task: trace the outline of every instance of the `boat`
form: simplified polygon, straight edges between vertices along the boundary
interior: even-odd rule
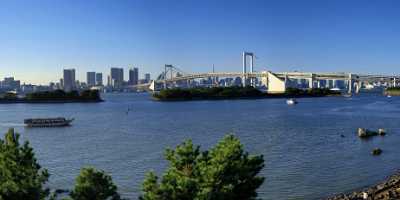
[[[345,94],[342,96],[348,98],[352,97],[352,94]]]
[[[387,98],[391,98],[392,96],[391,95],[387,95]]]
[[[287,99],[286,102],[288,105],[294,105],[298,103],[295,99]]]
[[[34,118],[26,119],[24,120],[24,124],[29,127],[60,127],[69,126],[74,119],[73,118],[69,119],[63,118],[64,117],[59,117],[57,118]]]

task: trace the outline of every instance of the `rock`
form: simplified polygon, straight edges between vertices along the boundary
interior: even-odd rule
[[[358,136],[361,138],[367,138],[369,137],[378,135],[378,132],[367,130],[369,129],[362,128],[358,128]]]
[[[369,188],[347,194],[340,194],[334,197],[328,198],[328,200],[361,200],[365,199],[365,193],[368,195],[367,200],[399,200],[400,198],[400,172],[397,172],[397,173],[390,177],[386,180],[385,181],[374,186],[369,187]]]
[[[379,148],[375,148],[374,150],[373,148],[372,154],[375,155],[380,155],[382,152],[383,151]]]
[[[358,128],[358,136],[361,137],[367,137],[367,130],[363,128]]]
[[[379,130],[378,128],[378,135],[383,136],[387,133],[386,132],[385,129],[380,128]]]

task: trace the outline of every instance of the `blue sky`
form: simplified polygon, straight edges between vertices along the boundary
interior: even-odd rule
[[[85,80],[86,71],[97,71],[109,74],[109,67],[123,67],[127,70],[131,66],[140,67],[140,73],[149,72],[154,76],[160,72],[165,64],[173,64],[188,72],[202,72],[211,71],[213,63],[217,71],[241,71],[241,52],[245,50],[253,52],[257,55],[255,70],[290,71],[319,71],[400,74],[400,0],[367,1],[337,0],[332,1],[310,0],[279,0],[274,1],[262,0],[237,1],[233,0],[104,0],[1,0],[0,5],[0,77],[13,76],[25,82],[44,83],[58,80],[62,75],[62,68],[76,68],[79,80]]]

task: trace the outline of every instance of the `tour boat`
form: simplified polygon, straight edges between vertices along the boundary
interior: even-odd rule
[[[60,117],[58,118],[34,118],[26,119],[24,120],[24,124],[29,127],[58,127],[69,126],[72,121],[74,120],[73,118],[69,119],[68,119]]]
[[[295,99],[287,99],[286,102],[288,105],[294,105],[298,103]]]

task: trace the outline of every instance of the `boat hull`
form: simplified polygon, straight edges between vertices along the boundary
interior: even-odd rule
[[[61,119],[59,118],[55,120],[53,119],[47,120],[49,119],[41,119],[37,120],[33,119],[28,119],[23,123],[25,123],[27,127],[61,127],[70,126],[70,125],[73,120],[74,119]]]

